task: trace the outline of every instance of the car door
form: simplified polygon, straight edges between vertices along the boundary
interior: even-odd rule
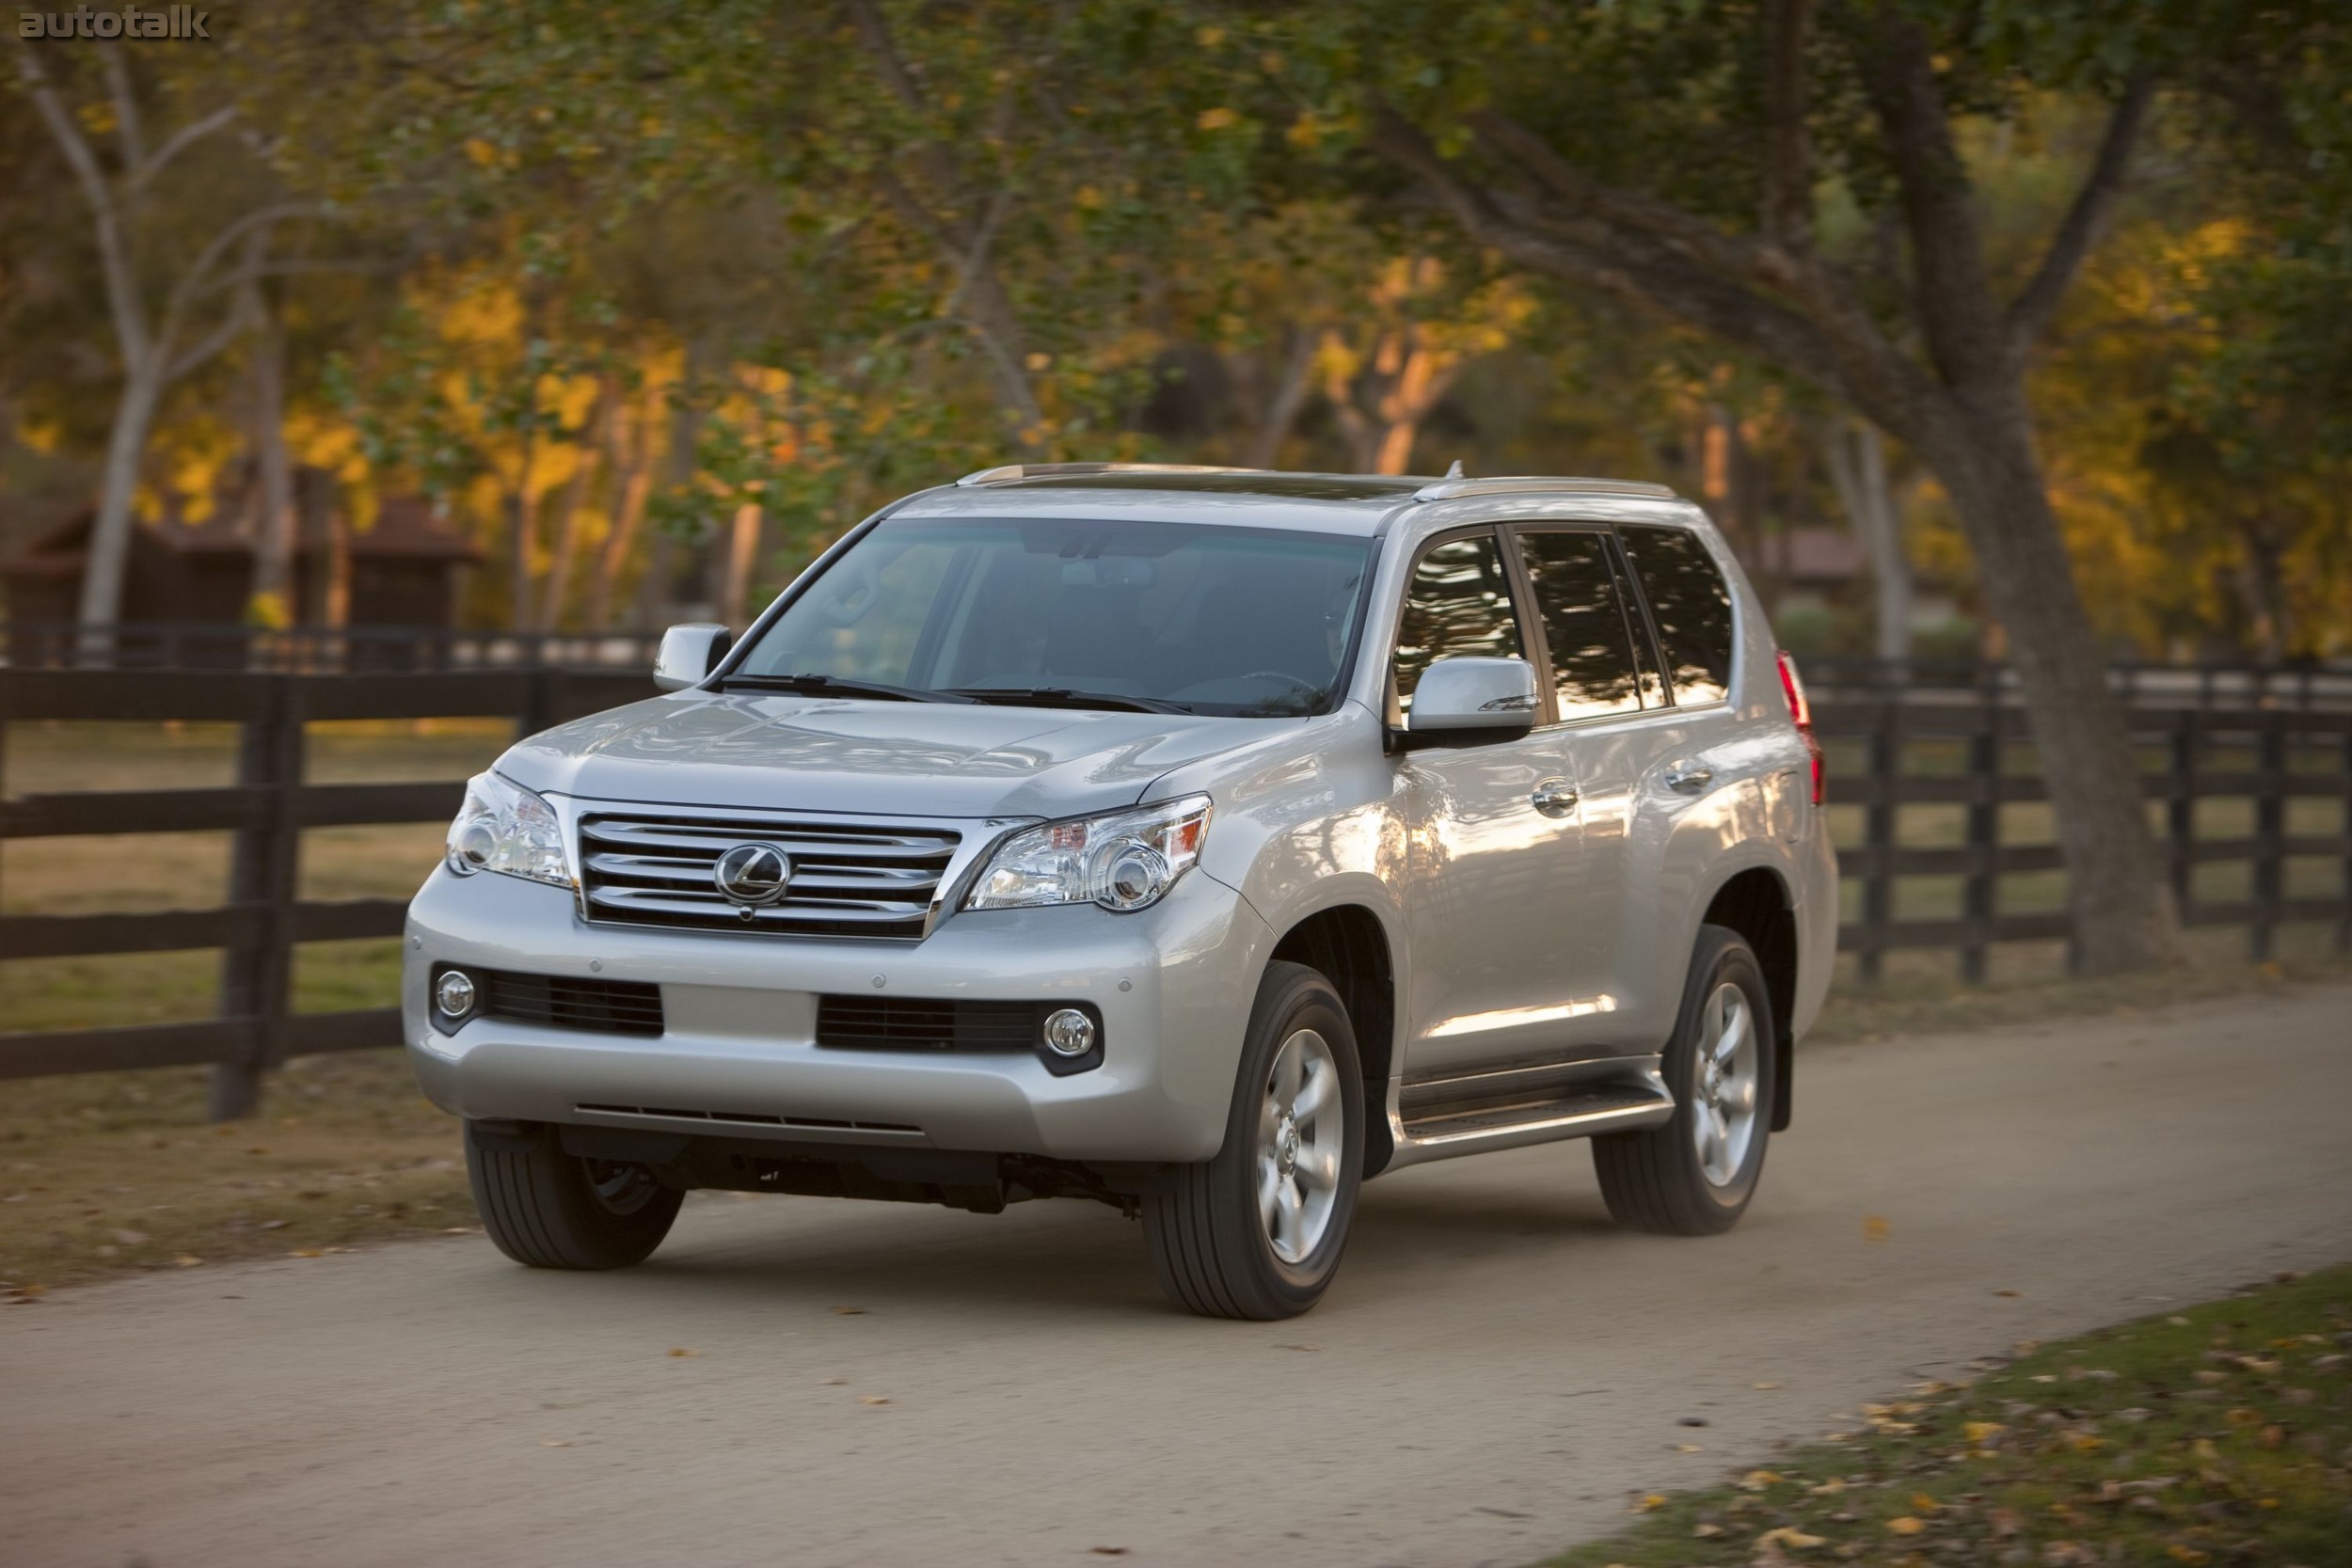
[[[1539,727],[1522,736],[1473,745],[1416,748],[1395,759],[1407,828],[1409,875],[1403,895],[1410,940],[1407,1070],[1421,1074],[1549,1053],[1560,1044],[1567,993],[1557,959],[1557,937],[1579,897],[1581,823],[1573,802],[1545,792],[1562,782],[1559,736]],[[1540,658],[1529,631],[1524,581],[1498,529],[1483,528],[1442,537],[1424,546],[1411,572],[1391,658],[1391,722],[1406,719],[1420,673],[1439,658],[1469,656]]]
[[[1573,863],[1574,895],[1553,913],[1544,958],[1558,992],[1549,1043],[1565,1055],[1608,1054],[1628,1046],[1624,1018],[1628,949],[1644,939],[1637,926],[1644,892],[1635,885],[1632,834],[1640,816],[1645,778],[1675,743],[1669,705],[1611,531],[1604,526],[1564,521],[1521,523],[1510,531],[1538,626],[1538,673],[1549,697],[1549,728],[1532,738],[1549,742],[1550,768],[1576,798],[1579,832]]]

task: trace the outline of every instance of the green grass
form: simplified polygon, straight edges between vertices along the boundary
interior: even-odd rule
[[[2027,1564],[2054,1568],[2113,1564],[2170,1568],[2252,1564],[2272,1568],[2338,1568],[2352,1561],[2352,1266],[2251,1289],[2224,1301],[2034,1348],[1966,1386],[1931,1385],[1866,1410],[1859,1429],[1707,1490],[1639,1499],[1640,1523],[1549,1560],[1558,1568],[1749,1568],[1753,1564],[1862,1562],[1904,1567]]]

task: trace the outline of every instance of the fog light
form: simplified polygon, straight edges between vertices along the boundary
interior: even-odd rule
[[[476,999],[476,987],[470,976],[462,971],[453,969],[442,973],[436,985],[435,999],[437,1007],[444,1016],[454,1019],[463,1017],[472,1009]]]
[[[1060,1056],[1073,1058],[1085,1055],[1094,1048],[1097,1037],[1095,1024],[1087,1014],[1074,1008],[1060,1008],[1048,1015],[1042,1024],[1042,1039],[1047,1048]]]

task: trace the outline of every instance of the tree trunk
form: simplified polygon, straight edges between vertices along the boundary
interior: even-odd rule
[[[531,494],[536,438],[536,405],[534,386],[520,436],[517,475],[512,498],[509,551],[511,626],[518,633],[530,630],[533,618],[532,564],[535,543],[534,513]]]
[[[652,407],[645,408],[632,423],[625,407],[616,407],[612,431],[612,451],[606,466],[614,472],[615,503],[611,526],[601,548],[586,614],[586,628],[593,632],[605,631],[618,594],[618,584],[642,523],[653,476],[653,434],[656,420]],[[625,442],[628,456],[620,455]]]
[[[1874,591],[1874,649],[1877,658],[1898,666],[1909,657],[1913,578],[1903,538],[1899,502],[1887,476],[1883,437],[1875,426],[1857,419],[1838,415],[1820,428],[1819,437],[1833,484],[1869,564]]]
[[[722,570],[717,595],[717,619],[739,628],[748,621],[747,605],[763,521],[763,509],[755,502],[737,507],[723,544]]]
[[[133,504],[142,458],[162,389],[162,364],[155,360],[128,363],[114,418],[103,470],[100,499],[87,542],[77,615],[85,629],[77,660],[85,664],[111,665],[115,644],[113,629],[119,619],[133,530]]]
[[[1272,468],[1303,407],[1309,391],[1315,350],[1315,333],[1302,328],[1289,333],[1279,380],[1256,426],[1246,459],[1247,466],[1259,468]]]
[[[298,527],[292,467],[284,438],[284,340],[257,282],[246,282],[242,304],[256,326],[252,372],[254,444],[261,491],[247,614],[248,622],[275,629],[290,626],[298,618],[294,599],[294,562]]]
[[[1941,412],[1930,420],[1918,451],[1946,488],[1968,537],[1987,603],[2005,630],[2050,801],[2067,878],[2075,968],[2095,974],[2179,960],[2177,914],[2149,829],[2138,765],[2122,703],[2108,682],[2106,659],[2081,605],[2069,558],[2034,455],[2023,390],[2015,386],[1983,390],[1956,412]]]
[[[535,630],[560,631],[570,578],[578,555],[582,507],[598,455],[609,446],[609,427],[614,412],[609,383],[582,426],[575,467],[558,512],[556,540],[535,622]]]

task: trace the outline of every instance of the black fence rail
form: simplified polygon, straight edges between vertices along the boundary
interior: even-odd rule
[[[113,626],[17,621],[8,623],[0,641],[8,667],[19,669],[210,670],[300,673],[340,673],[532,669],[543,667],[638,671],[649,668],[660,641],[660,632],[461,631],[427,626],[293,627],[275,631],[233,623],[142,622]]]
[[[317,721],[492,718],[515,720],[524,733],[652,693],[645,674],[550,668],[338,675],[0,668],[0,762],[11,723],[57,720],[229,721],[242,727],[235,783],[224,786],[31,794],[0,800],[0,839],[219,831],[233,835],[227,901],[215,909],[118,913],[0,915],[0,959],[222,950],[218,1017],[184,1022],[0,1033],[0,1078],[215,1063],[216,1116],[248,1110],[266,1069],[293,1055],[397,1045],[401,1035],[395,1007],[303,1014],[291,1010],[293,953],[303,942],[399,936],[405,908],[399,898],[301,898],[297,872],[302,833],[337,826],[447,821],[460,802],[456,783],[305,783],[306,726]],[[1825,695],[1814,711],[1832,753],[1831,806],[1860,810],[1860,844],[1840,853],[1855,916],[1841,927],[1841,945],[1871,975],[1891,951],[1953,951],[1964,978],[1982,979],[1996,943],[2064,941],[2069,924],[2045,885],[2040,909],[2004,910],[2003,877],[2061,873],[2056,844],[2010,831],[2004,808],[2047,801],[2046,784],[2021,758],[2025,720],[1998,683],[1981,682],[1968,700],[1920,701],[1901,689],[1872,696]],[[2169,872],[2188,925],[2245,927],[2254,957],[2268,956],[2278,927],[2291,921],[2332,921],[2338,948],[2352,941],[2352,713],[2282,705],[2230,709],[2137,706],[2132,710],[2150,800],[2162,803]],[[1958,880],[1953,912],[1905,919],[1897,895],[1904,879]],[[2200,899],[2197,868],[2234,861],[2250,866],[2244,897]],[[2231,821],[2208,822],[2202,804],[2236,801]],[[1925,832],[1905,830],[1905,813],[1941,816]]]

